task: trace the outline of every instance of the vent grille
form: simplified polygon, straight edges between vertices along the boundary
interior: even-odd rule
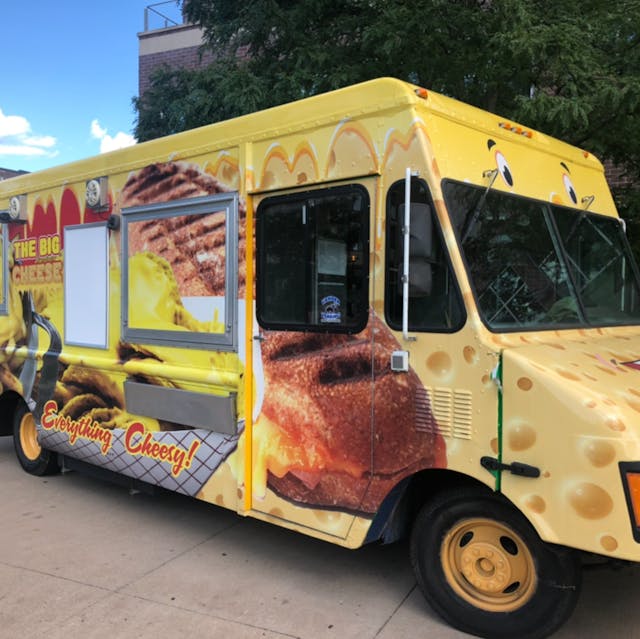
[[[421,387],[417,389],[415,398],[416,406],[415,405],[416,417],[416,430],[420,432],[433,433],[437,432],[438,426],[436,419],[432,410],[431,409],[431,402],[427,390]]]
[[[418,418],[417,429],[433,431],[438,429],[443,436],[470,440],[472,436],[472,392],[464,390],[452,390],[448,388],[427,388],[423,398],[422,394],[418,394],[416,411]]]
[[[472,395],[470,391],[454,391],[453,408],[453,436],[457,438],[466,439],[471,439],[472,433]]]
[[[452,436],[452,418],[453,414],[452,405],[452,393],[450,389],[436,388],[428,391],[432,399],[432,408],[435,419],[439,427],[441,433],[446,436]]]

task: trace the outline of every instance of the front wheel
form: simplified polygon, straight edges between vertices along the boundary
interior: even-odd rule
[[[574,609],[579,593],[581,577],[579,565],[573,553],[544,543],[523,516],[504,500],[479,490],[463,490],[443,494],[423,507],[415,521],[411,541],[411,560],[420,587],[429,604],[450,624],[465,632],[494,639],[540,639],[549,635],[564,623]]]
[[[39,476],[53,474],[59,470],[57,456],[53,453],[42,448],[38,442],[36,422],[33,415],[25,404],[21,403],[16,410],[13,421],[13,437],[16,454],[19,462],[24,470],[31,474]]]

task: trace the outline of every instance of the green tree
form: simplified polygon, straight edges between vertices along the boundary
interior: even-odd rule
[[[153,76],[151,89],[135,102],[137,113],[136,135],[143,140],[381,76],[399,77],[481,107],[560,138],[624,166],[636,184],[640,178],[640,0],[620,0],[614,4],[596,0],[565,0],[557,3],[546,0],[252,0],[181,0],[186,18],[204,28],[205,47],[215,52],[216,62],[202,71],[161,70]],[[638,192],[619,190],[614,195],[626,214],[640,219]]]
[[[148,140],[230,118],[265,107],[266,79],[252,74],[245,64],[232,67],[226,61],[217,61],[203,69],[195,71],[164,66],[155,70],[150,77],[150,86],[144,94],[132,100],[137,114],[135,134],[139,141]]]

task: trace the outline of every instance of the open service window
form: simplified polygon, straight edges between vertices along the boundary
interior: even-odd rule
[[[122,211],[123,266],[122,271],[122,336],[128,342],[151,343],[180,347],[195,347],[234,351],[237,347],[237,255],[238,197],[235,192],[133,207]]]
[[[330,332],[358,332],[366,326],[368,315],[369,198],[367,190],[362,185],[347,185],[266,198],[260,205],[257,212],[257,314],[260,325],[267,329]]]

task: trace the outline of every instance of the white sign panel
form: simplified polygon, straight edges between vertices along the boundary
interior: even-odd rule
[[[105,223],[64,227],[64,288],[65,344],[106,348],[108,337],[108,256],[109,232]]]

